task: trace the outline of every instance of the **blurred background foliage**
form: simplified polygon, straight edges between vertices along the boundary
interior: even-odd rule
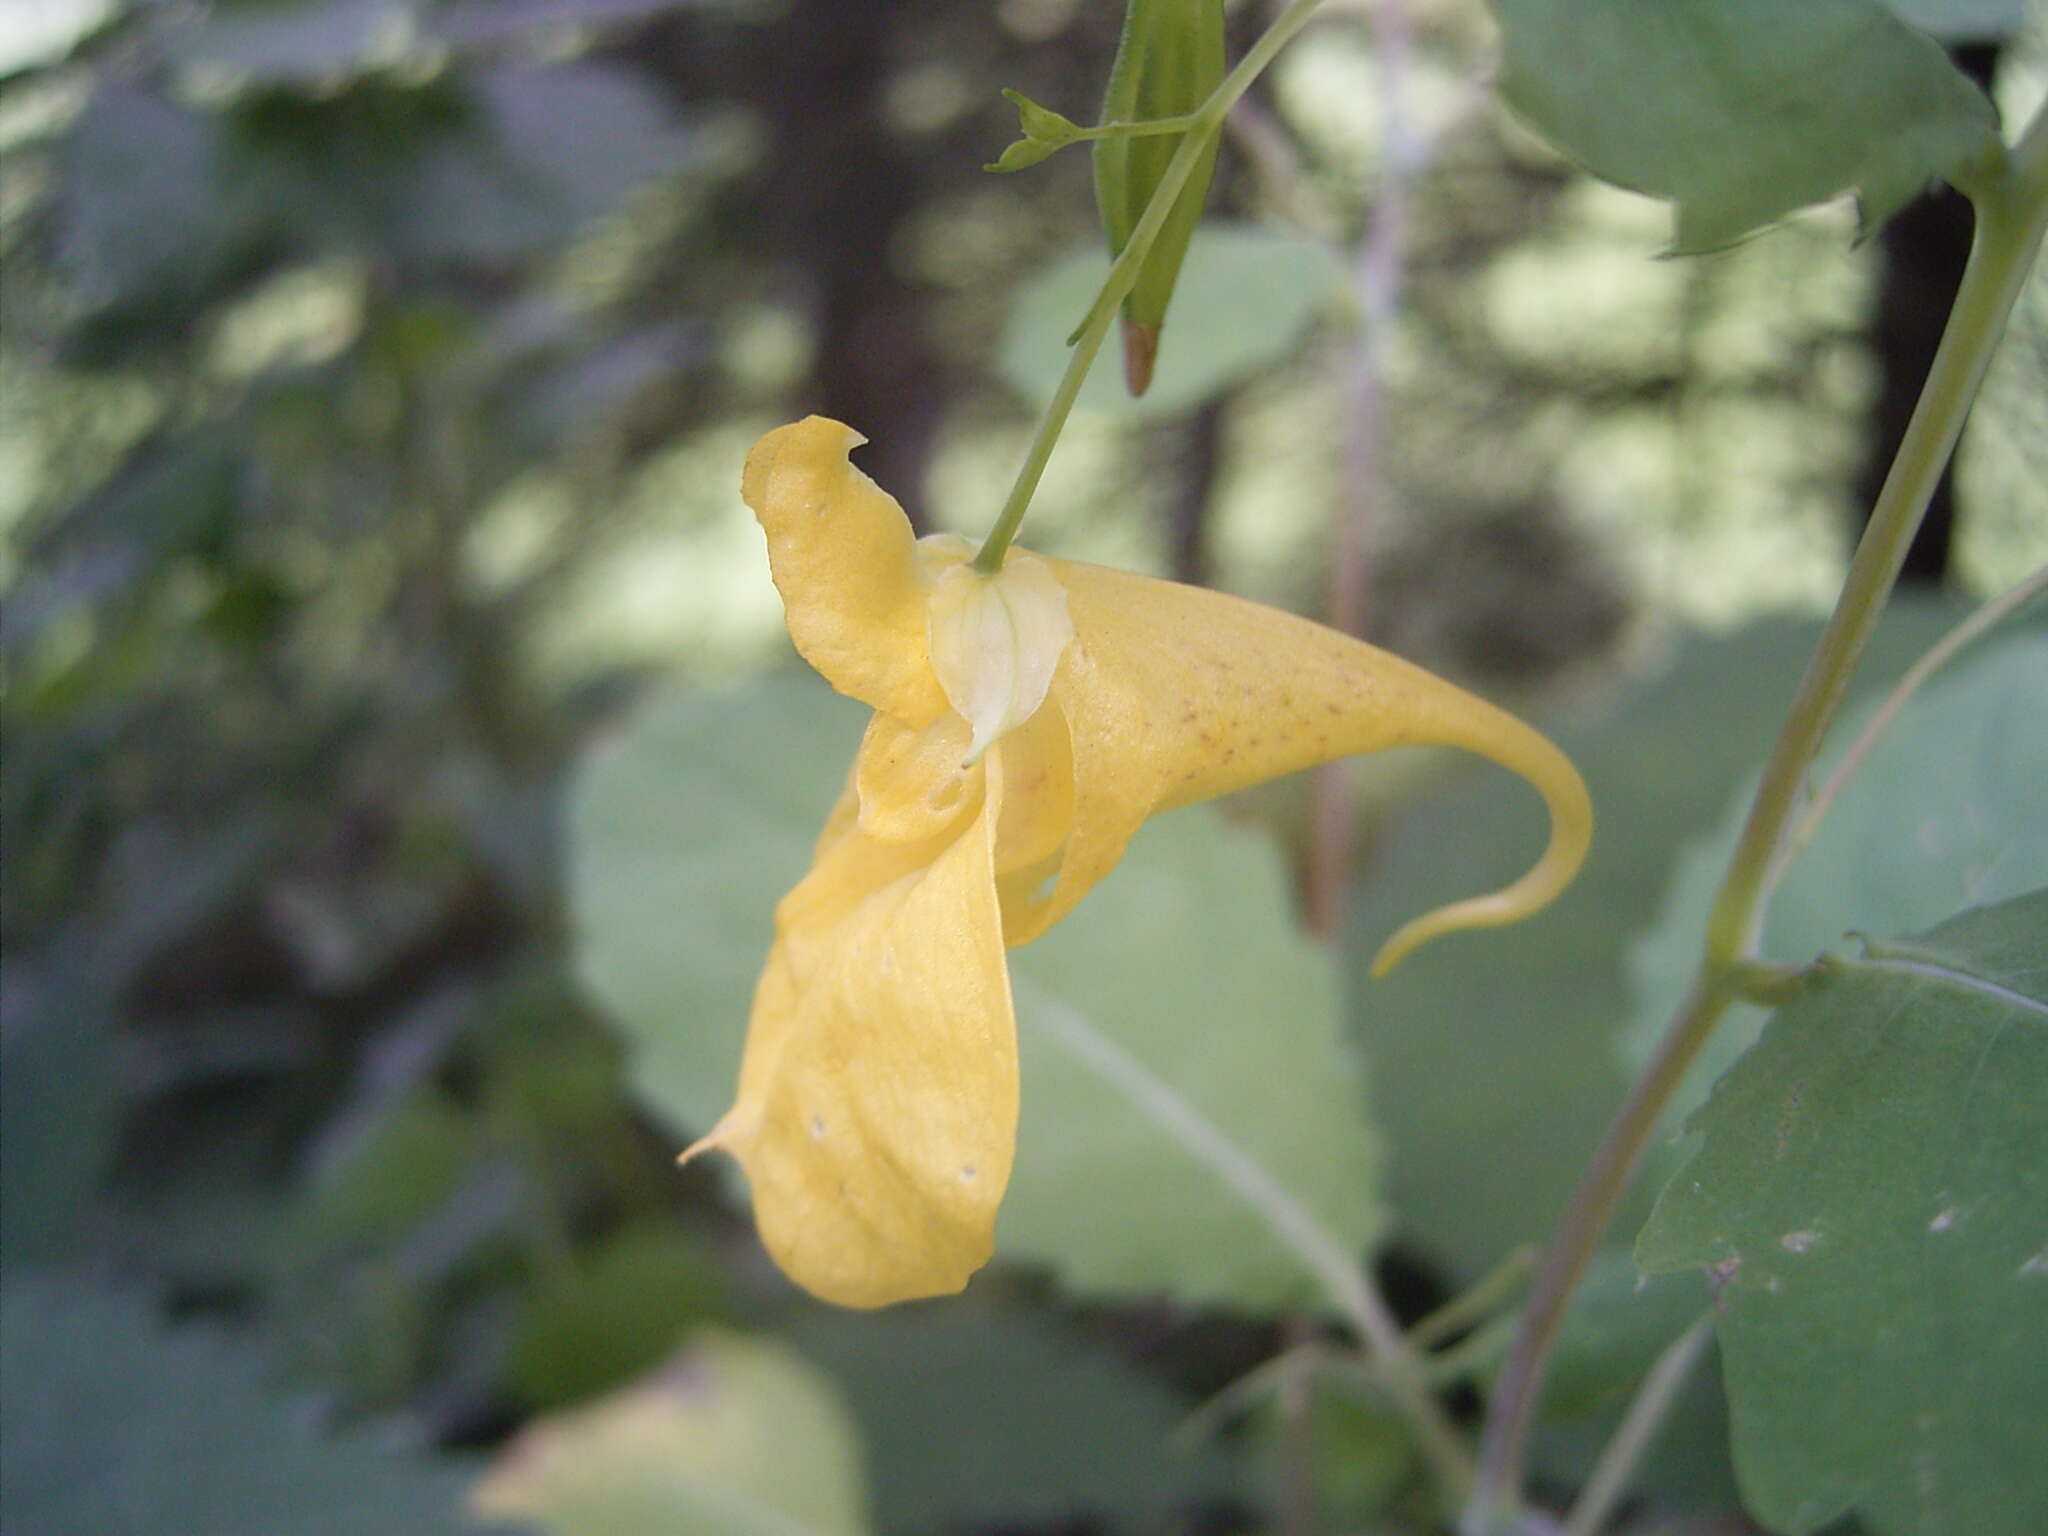
[[[1023,1247],[958,1303],[828,1316],[772,1276],[713,1175],[669,1166],[704,1088],[651,1083],[658,1031],[574,955],[564,808],[581,754],[635,722],[651,692],[740,683],[788,660],[737,466],[759,430],[814,409],[866,431],[863,465],[925,525],[979,533],[1000,500],[1098,258],[1083,154],[1004,178],[980,170],[1012,134],[1005,84],[1084,120],[1104,78],[1120,7],[1063,0],[34,0],[0,10],[0,616],[4,966],[7,1525],[20,1534],[453,1530],[475,1465],[483,1514],[566,1533],[720,1529],[733,1499],[762,1499],[807,1531],[1241,1531],[1387,1518],[1413,1468],[1375,1401],[1322,1376],[1189,1420],[1197,1404],[1320,1327],[1306,1303],[1146,1286],[1146,1265]],[[1763,746],[1853,535],[1891,384],[1923,365],[1903,316],[1936,317],[1957,214],[1933,199],[1867,246],[1833,207],[1710,258],[1660,262],[1665,210],[1576,176],[1490,104],[1490,24],[1478,0],[1409,0],[1397,51],[1371,7],[1332,3],[1236,118],[1151,401],[1091,396],[1052,465],[1028,541],[1317,610],[1336,517],[1356,518],[1371,637],[1563,725],[1606,808],[1606,853],[1559,922],[1467,965],[1424,958],[1384,990],[1311,977],[1300,1009],[1335,1010],[1372,1086],[1347,1112],[1361,1179],[1337,1231],[1380,1238],[1383,1278],[1413,1316],[1541,1231],[1622,1080],[1628,957],[1686,840],[1708,833]],[[2025,299],[1917,570],[1927,586],[1871,667],[1894,676],[1955,603],[2048,559],[2048,284]],[[1407,808],[1435,764],[1364,768],[1359,954],[1394,918],[1497,873],[1490,795]],[[1689,1312],[1614,1284],[1563,1373],[1550,1475],[1582,1475],[1585,1429]],[[757,951],[703,912],[613,890],[658,956],[666,925],[721,961],[686,1024],[735,1049]],[[1646,1506],[1737,1531],[1710,1382]],[[664,719],[679,823],[705,840],[666,858],[745,861],[692,767],[719,711],[686,700]],[[2048,81],[2039,27],[1958,48],[2014,113]],[[843,730],[760,734],[830,789]],[[1244,809],[1298,839],[1299,786]],[[1112,954],[1045,962],[1080,996]],[[1205,830],[1159,867],[1209,869]]]

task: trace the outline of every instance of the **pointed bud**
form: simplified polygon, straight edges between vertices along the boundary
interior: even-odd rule
[[[1198,109],[1221,82],[1225,72],[1224,20],[1221,0],[1130,0],[1103,110],[1104,123],[1145,121],[1184,116]],[[1125,302],[1127,388],[1140,396],[1149,385],[1160,333],[1183,260],[1202,212],[1215,166],[1216,144],[1210,144],[1182,189]],[[1098,206],[1113,258],[1122,252],[1181,142],[1179,134],[1110,136],[1096,141],[1095,166]],[[1133,349],[1132,332],[1143,335],[1143,345]]]

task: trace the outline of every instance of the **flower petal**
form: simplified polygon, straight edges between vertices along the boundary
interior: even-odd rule
[[[950,710],[922,729],[913,729],[891,715],[878,713],[871,719],[856,759],[853,780],[859,803],[858,825],[870,837],[896,842],[928,838],[944,833],[973,802],[970,793],[978,789],[983,777],[978,765],[967,762],[970,734],[967,723]]]
[[[767,433],[748,454],[741,493],[764,527],[774,581],[784,601],[789,631],[799,653],[839,691],[919,727],[947,708],[930,663],[926,638],[928,586],[910,526],[898,503],[847,460],[851,450],[866,439],[841,423],[814,416]]]
[[[1090,565],[1055,560],[1076,630],[1053,690],[1073,740],[1074,820],[1055,889],[1025,915],[1009,910],[1011,943],[1022,943],[1044,931],[1112,868],[1145,817],[1344,756],[1408,744],[1448,745],[1476,752],[1524,776],[1544,795],[1552,820],[1551,840],[1535,867],[1503,891],[1453,904],[1405,925],[1383,948],[1373,968],[1379,974],[1420,943],[1454,929],[1514,922],[1546,905],[1575,875],[1591,839],[1591,805],[1577,771],[1547,739],[1512,716],[1399,657],[1300,617],[1230,596]]]
[[[966,761],[976,760],[994,741],[1036,714],[1048,693],[1072,629],[1063,590],[1048,562],[1025,551],[1013,551],[998,572],[989,576],[964,563],[936,572],[929,609],[928,638],[932,665],[951,706],[973,729]]]
[[[1009,1177],[1018,1109],[1017,1047],[992,864],[1001,806],[1001,765],[993,753],[980,772],[986,790],[957,826],[930,839],[887,843],[861,832],[841,806],[815,868],[778,907],[778,935],[756,995],[736,1103],[716,1128],[684,1156],[717,1146],[738,1156],[752,1185],[757,1225],[769,1251],[790,1278],[827,1301],[860,1308],[958,1291],[992,1253],[994,1216]]]

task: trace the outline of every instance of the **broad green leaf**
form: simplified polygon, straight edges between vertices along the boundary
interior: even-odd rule
[[[1932,680],[1906,706],[1866,758],[1771,898],[1762,945],[1765,956],[1797,964],[1835,945],[1845,931],[1900,932],[1921,928],[1962,907],[1995,901],[2048,883],[2048,821],[2041,816],[2041,778],[2048,761],[2048,628],[2037,626],[1994,639]],[[1698,962],[1706,918],[1746,817],[1752,788],[1747,781],[1730,800],[1718,826],[1682,851],[1656,922],[1633,946],[1628,960],[1636,1017],[1620,1043],[1631,1072],[1651,1055]],[[1671,1108],[1673,1125],[1701,1101],[1712,1081],[1756,1035],[1764,1015],[1746,1008],[1724,1022]],[[1844,717],[1815,777],[1823,780],[1877,707],[1875,699]]]
[[[1379,940],[1406,916],[1510,878],[1542,840],[1542,810],[1489,770],[1445,764],[1446,792],[1387,825],[1353,898],[1348,1004],[1370,1058],[1376,1115],[1388,1148],[1389,1194],[1400,1239],[1458,1288],[1475,1282],[1518,1243],[1545,1238],[1627,1084],[1613,1041],[1631,1015],[1623,957],[1668,884],[1674,854],[1724,812],[1733,785],[1768,749],[1818,632],[1818,625],[1778,619],[1720,638],[1688,637],[1666,670],[1643,681],[1598,719],[1565,724],[1554,733],[1590,785],[1600,824],[1585,871],[1554,907],[1525,924],[1429,946],[1377,983],[1364,970]],[[1864,687],[1882,686],[1960,616],[1946,605],[1900,603],[1888,614],[1863,667]]]
[[[461,1474],[370,1428],[323,1436],[307,1405],[281,1400],[264,1386],[267,1367],[260,1353],[209,1328],[163,1329],[143,1300],[95,1280],[70,1273],[28,1271],[10,1275],[0,1295],[0,1419],[7,1451],[0,1459],[0,1524],[13,1536],[159,1536],[172,1532],[211,1536],[362,1536],[366,1532],[404,1531],[407,1536],[457,1536],[476,1527],[460,1515]]]
[[[516,1436],[472,1493],[471,1508],[484,1517],[521,1522],[553,1536],[859,1536],[868,1529],[858,1436],[830,1381],[784,1345],[707,1329],[654,1376],[586,1406],[542,1417]]]
[[[1709,0],[1647,5],[1637,0],[1494,0],[1504,41],[1500,88],[1509,104],[1546,138],[1603,180],[1676,203],[1676,247],[1691,252],[1726,245],[1800,207],[1852,191],[1859,198],[1866,228],[1875,226],[1932,180],[1996,149],[1996,115],[1983,93],[1953,68],[1935,40],[1901,21],[1876,0]]]
[[[1988,41],[2009,38],[2025,24],[2028,0],[1882,0],[1888,8],[1910,24],[1948,41]]]
[[[1102,1344],[1100,1334],[1044,1315],[982,1307],[970,1296],[913,1304],[876,1314],[851,1314],[809,1305],[787,1317],[781,1331],[834,1378],[855,1414],[866,1450],[876,1526],[893,1534],[1064,1528],[1092,1515],[1109,1529],[1149,1531],[1179,1528],[1174,1513],[1227,1488],[1230,1464],[1213,1449],[1194,1451],[1170,1440],[1190,1406]]]
[[[1720,1081],[1692,1123],[1700,1149],[1664,1190],[1637,1246],[1638,1261],[1651,1273],[1704,1266],[1721,1281],[1721,1339],[1738,1475],[1750,1509],[1774,1530],[1800,1536],[1852,1512],[1876,1536],[1953,1532],[1982,1536],[2034,1536],[2048,1524],[2048,1236],[2048,890],[1967,912],[1910,941],[1867,942],[1860,954],[1829,956],[1805,991],[1774,1014],[1757,1045]]]
[[[1353,1061],[1336,1034],[1329,963],[1292,933],[1280,871],[1273,853],[1200,811],[1152,827],[1073,921],[1011,957],[1019,1005],[1024,1107],[1019,1155],[998,1233],[999,1253],[1057,1266],[1077,1285],[1262,1307],[1310,1295],[1300,1261],[1274,1239],[1256,1204],[1278,1202],[1310,1212],[1342,1253],[1359,1256],[1376,1227],[1375,1162]],[[800,875],[854,747],[862,716],[816,686],[780,682],[721,697],[683,697],[660,706],[584,772],[571,799],[572,893],[582,976],[634,1040],[633,1079],[677,1135],[710,1125],[730,1102],[756,970],[767,949],[773,903]]]
[[[1259,227],[1212,222],[1199,225],[1178,278],[1172,324],[1162,342],[1153,383],[1146,395],[1133,400],[1125,390],[1114,338],[1100,351],[1078,398],[1080,408],[1148,417],[1185,413],[1287,355],[1312,317],[1342,291],[1342,269],[1336,255],[1325,242]],[[1014,293],[998,359],[1003,376],[1029,401],[1049,398],[1068,364],[1066,339],[1086,314],[1108,271],[1109,260],[1096,241],[1053,262],[1028,280]]]

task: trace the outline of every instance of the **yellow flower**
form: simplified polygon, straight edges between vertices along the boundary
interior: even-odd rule
[[[972,570],[967,542],[943,536],[916,541],[898,504],[847,460],[863,437],[841,424],[815,416],[767,434],[747,458],[742,493],[761,521],[794,644],[833,686],[876,710],[807,876],[778,904],[773,945],[755,997],[735,1105],[684,1158],[716,1146],[742,1161],[764,1244],[789,1277],[826,1300],[859,1307],[957,1291],[990,1256],[995,1215],[1010,1173],[1018,1109],[1018,1047],[1004,950],[1040,936],[1111,870],[1146,817],[1341,756],[1419,742],[1467,748],[1528,777],[1550,805],[1552,838],[1536,866],[1505,890],[1447,906],[1402,926],[1375,960],[1376,975],[1424,941],[1452,930],[1514,921],[1546,905],[1574,876],[1591,837],[1591,808],[1580,776],[1548,741],[1518,720],[1397,657],[1296,616],[1202,589],[1013,550],[993,578]]]

